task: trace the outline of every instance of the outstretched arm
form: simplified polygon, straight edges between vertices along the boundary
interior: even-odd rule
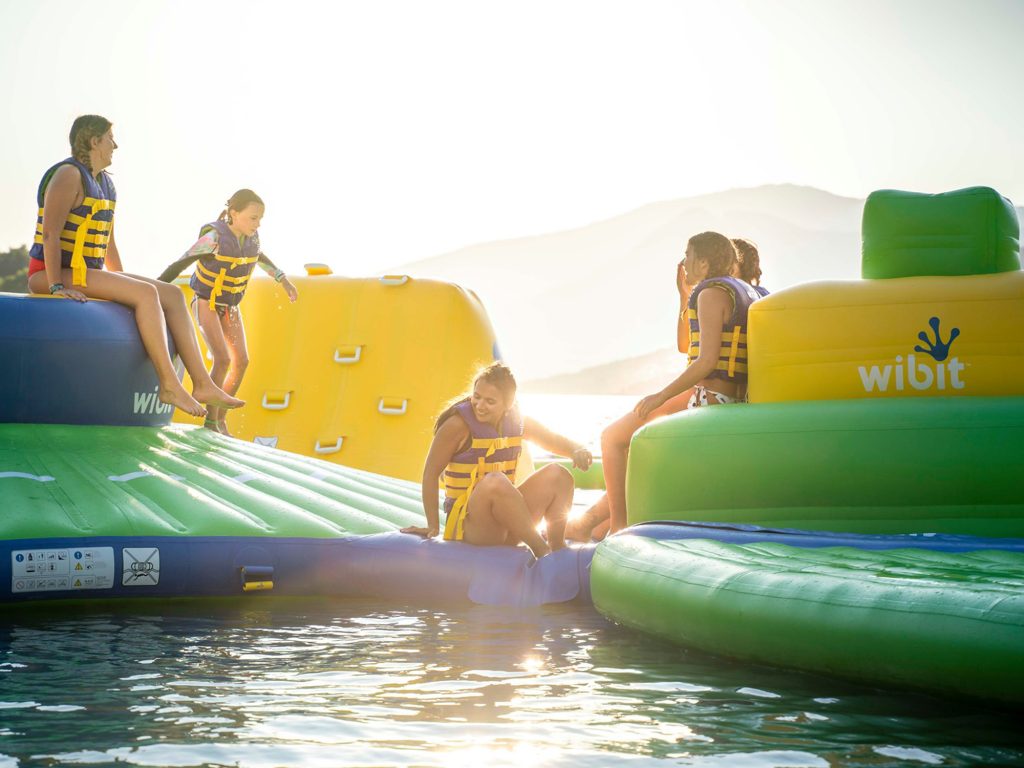
[[[171,282],[189,266],[203,256],[217,252],[218,239],[216,230],[210,229],[201,234],[200,238],[188,250],[183,256],[165,269],[157,279],[163,282]]]
[[[555,454],[572,459],[574,466],[586,471],[592,463],[592,453],[584,446],[567,437],[554,432],[530,417],[524,417],[524,438]]]
[[[298,296],[297,290],[282,270],[273,263],[266,254],[260,251],[257,265],[282,286],[289,298],[293,303],[297,300]]]
[[[454,416],[447,419],[438,430],[431,444],[423,469],[421,493],[427,527],[410,526],[402,529],[402,533],[410,533],[430,538],[439,534],[439,484],[442,472],[469,436],[469,430],[462,418]]]

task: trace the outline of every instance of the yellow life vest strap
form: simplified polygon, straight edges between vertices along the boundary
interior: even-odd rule
[[[737,357],[739,345],[740,330],[740,326],[736,325],[733,330],[729,344],[729,357],[727,373],[729,377],[733,377],[736,371]]]
[[[111,201],[90,198],[86,198],[82,205],[89,205],[90,211],[81,221],[75,234],[75,238],[70,265],[72,272],[72,285],[87,286],[87,267],[84,256],[85,241],[93,216],[100,211],[112,208]]]
[[[502,462],[493,462],[485,463],[485,472],[490,472],[497,471],[506,472],[515,468],[518,460],[509,460]],[[479,466],[478,464],[458,463],[450,463],[447,468],[447,473],[470,473]]]
[[[218,261],[229,263],[232,268],[255,263],[259,260],[259,256],[249,257],[230,257],[222,255],[219,253],[214,253],[213,258]]]
[[[451,541],[462,541],[464,537],[464,526],[466,515],[468,511],[468,502],[473,489],[482,475],[485,464],[484,458],[482,456],[471,472],[466,490],[456,498],[454,505],[446,518],[444,539]]]

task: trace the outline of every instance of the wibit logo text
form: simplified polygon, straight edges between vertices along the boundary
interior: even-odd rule
[[[950,346],[960,334],[959,328],[952,328],[946,341],[942,339],[939,318],[933,317],[928,321],[934,337],[922,330],[917,336],[926,346],[916,345],[913,351],[928,356],[919,358],[913,354],[908,354],[905,361],[902,355],[897,355],[893,363],[880,366],[859,366],[858,370],[865,392],[887,392],[891,383],[896,391],[903,391],[908,387],[920,391],[934,388],[941,391],[950,388],[957,390],[965,388],[965,383],[959,376],[966,366],[956,357],[949,358]]]
[[[163,403],[159,400],[157,387],[153,392],[134,392],[133,414],[159,414],[161,415],[169,413],[173,410],[173,405]]]

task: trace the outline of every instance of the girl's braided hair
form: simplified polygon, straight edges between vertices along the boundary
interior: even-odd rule
[[[92,146],[91,142],[93,138],[101,137],[112,127],[112,123],[104,117],[97,115],[82,115],[75,119],[69,134],[69,141],[72,152],[72,157],[83,164],[91,171],[90,154]]]
[[[707,231],[693,236],[688,242],[688,247],[692,247],[695,257],[708,261],[708,277],[728,276],[737,260],[737,251],[731,240],[723,235],[716,232]]]

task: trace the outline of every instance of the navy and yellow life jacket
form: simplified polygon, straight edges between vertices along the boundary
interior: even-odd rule
[[[82,179],[84,198],[81,204],[70,211],[64,223],[60,238],[62,268],[71,268],[73,272],[73,284],[86,286],[86,269],[102,269],[113,224],[116,192],[112,179],[106,171],[101,171],[97,180],[84,164],[70,157],[54,165],[46,171],[40,182],[37,193],[37,204],[38,208],[36,230],[29,256],[40,261],[44,261],[43,234],[43,223],[45,192],[54,174],[62,165],[72,165],[78,169]]]
[[[241,300],[260,254],[260,245],[257,233],[240,241],[224,221],[219,220],[201,227],[200,238],[212,230],[217,233],[217,248],[214,253],[202,256],[197,263],[189,285],[198,297],[209,302],[210,309],[214,310],[217,304],[224,306],[236,306]]]
[[[697,310],[698,297],[702,291],[712,287],[722,288],[729,294],[733,307],[732,315],[722,328],[719,358],[715,368],[706,378],[717,378],[744,383],[747,378],[747,318],[750,305],[762,296],[755,288],[742,280],[729,276],[704,279],[693,290],[688,302],[687,315],[689,326],[689,338],[688,359],[691,364],[699,356],[701,339]]]
[[[446,521],[443,539],[459,541],[465,536],[463,530],[470,494],[477,483],[489,472],[501,472],[514,482],[517,461],[520,455],[524,429],[524,421],[517,407],[513,407],[505,414],[498,429],[477,419],[469,399],[456,405],[455,411],[467,424],[470,434],[470,443],[466,448],[452,457],[444,472]]]

